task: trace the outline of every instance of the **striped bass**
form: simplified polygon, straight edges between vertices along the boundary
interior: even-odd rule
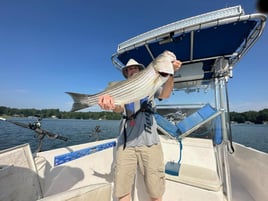
[[[170,51],[166,51],[161,54],[153,61],[148,65],[148,67],[127,79],[116,83],[108,87],[103,91],[93,95],[76,93],[70,92],[65,92],[71,96],[74,102],[71,111],[75,111],[83,109],[98,104],[99,96],[106,94],[108,94],[113,97],[115,105],[122,105],[137,101],[143,98],[148,97],[153,97],[157,90],[168,80],[169,76],[173,75],[174,71],[172,61],[176,60],[176,56]]]

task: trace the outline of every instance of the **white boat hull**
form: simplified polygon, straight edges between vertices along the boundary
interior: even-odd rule
[[[33,159],[28,144],[17,148],[2,152],[0,156],[1,165],[0,176],[0,200],[5,201],[16,200],[20,201],[43,200],[68,200],[73,196],[73,200],[91,200],[116,200],[113,196],[113,179],[115,151],[115,147],[106,149],[54,167],[54,157],[60,155],[112,141],[116,139],[100,141],[47,151],[38,153]],[[179,177],[166,175],[166,190],[163,200],[180,200],[195,201],[204,200],[209,201],[226,200],[222,184],[217,174],[216,167],[215,149],[212,144],[211,140],[192,138],[185,138],[183,141],[182,157]],[[233,201],[267,200],[268,196],[265,186],[267,186],[268,178],[268,154],[237,144],[235,144],[235,154],[229,154],[230,169],[232,182]],[[180,153],[177,141],[161,137],[162,144],[164,152],[165,162],[173,161],[177,161]],[[140,172],[138,171],[133,192],[133,201],[143,201],[148,199]]]

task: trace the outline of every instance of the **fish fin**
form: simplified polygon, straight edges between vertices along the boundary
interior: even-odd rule
[[[70,111],[72,112],[87,108],[87,107],[91,107],[87,104],[84,104],[82,103],[86,101],[83,101],[87,99],[89,95],[77,93],[69,92],[64,92],[68,94],[72,97],[72,98],[74,102],[72,106],[72,109]]]
[[[114,86],[120,82],[121,81],[113,81],[108,83],[108,87],[105,89],[108,89]]]

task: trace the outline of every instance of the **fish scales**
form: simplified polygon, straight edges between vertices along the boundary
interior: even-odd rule
[[[155,72],[155,70],[151,68],[150,71],[153,72],[154,76],[153,77],[151,73],[149,77],[148,74],[149,73],[143,72],[143,76],[139,76],[138,79],[133,79],[133,83],[131,83],[125,87],[117,87],[115,90],[111,89],[104,92],[112,96],[113,96],[115,104],[121,104],[125,102],[127,100],[132,99],[133,101],[138,100],[142,98],[146,97],[147,92],[143,91],[149,86],[146,86],[146,84],[150,86],[152,85],[155,79],[155,76],[159,76],[159,74]],[[147,70],[146,68],[147,72],[149,69]]]
[[[140,77],[138,78],[140,79],[133,79],[134,82],[129,85],[127,85],[124,87],[121,86],[121,85],[117,87],[112,87],[112,89],[110,89],[102,93],[95,96],[93,100],[91,96],[87,99],[92,99],[89,103],[93,104],[98,102],[98,98],[100,95],[107,94],[111,95],[114,98],[115,104],[121,104],[125,102],[127,100],[132,99],[133,101],[138,100],[144,97],[144,91],[146,87],[146,83],[148,84],[152,84],[154,80],[154,77],[150,76],[147,75],[149,74],[144,73],[144,76]],[[153,74],[157,75],[156,73]],[[152,69],[153,71],[155,70],[153,69]],[[149,79],[150,81],[150,82],[148,81]]]
[[[89,107],[98,104],[99,97],[104,94],[108,94],[113,97],[114,101],[116,105],[121,105],[136,101],[149,96],[149,97],[153,96],[158,89],[166,82],[169,76],[164,76],[160,73],[166,73],[170,75],[174,74],[172,63],[176,58],[174,54],[168,51],[166,51],[158,56],[154,61],[150,63],[148,67],[130,78],[126,80],[121,81],[109,87],[105,90],[96,94],[91,95],[87,94],[82,94],[70,92],[65,92],[71,96],[74,102],[71,111],[75,111]]]
[[[110,94],[114,96],[115,100],[119,94],[120,98],[121,96],[121,99],[126,99],[123,97],[128,96],[126,97],[130,96],[134,97],[139,96],[136,94],[143,93],[144,87],[148,87],[145,85],[152,84],[153,80],[154,82],[154,77],[150,76],[149,78],[148,75],[149,74],[144,74],[144,77],[142,77],[143,79],[136,80],[139,81],[134,83],[138,83],[134,85],[136,86],[130,85],[130,87],[122,88],[120,88],[117,92],[117,90]],[[138,92],[137,89],[140,89]],[[110,92],[108,91],[107,91],[108,93]]]

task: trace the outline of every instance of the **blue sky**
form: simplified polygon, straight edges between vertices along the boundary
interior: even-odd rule
[[[130,38],[147,31],[172,22],[196,15],[226,7],[241,5],[247,14],[255,12],[255,0],[203,0],[177,1],[167,0],[159,2],[154,0],[137,0],[133,1],[119,0],[112,1],[108,0],[0,0],[0,106],[20,108],[34,108],[41,109],[58,108],[63,111],[71,110],[72,100],[64,91],[69,91],[93,94],[103,90],[110,81],[123,79],[121,73],[112,65],[111,55],[116,52],[118,44]],[[229,82],[229,97],[231,111],[237,111],[260,110],[268,107],[268,95],[266,87],[268,86],[268,73],[267,54],[268,34],[266,28],[261,38],[239,63],[234,70],[234,77]]]

